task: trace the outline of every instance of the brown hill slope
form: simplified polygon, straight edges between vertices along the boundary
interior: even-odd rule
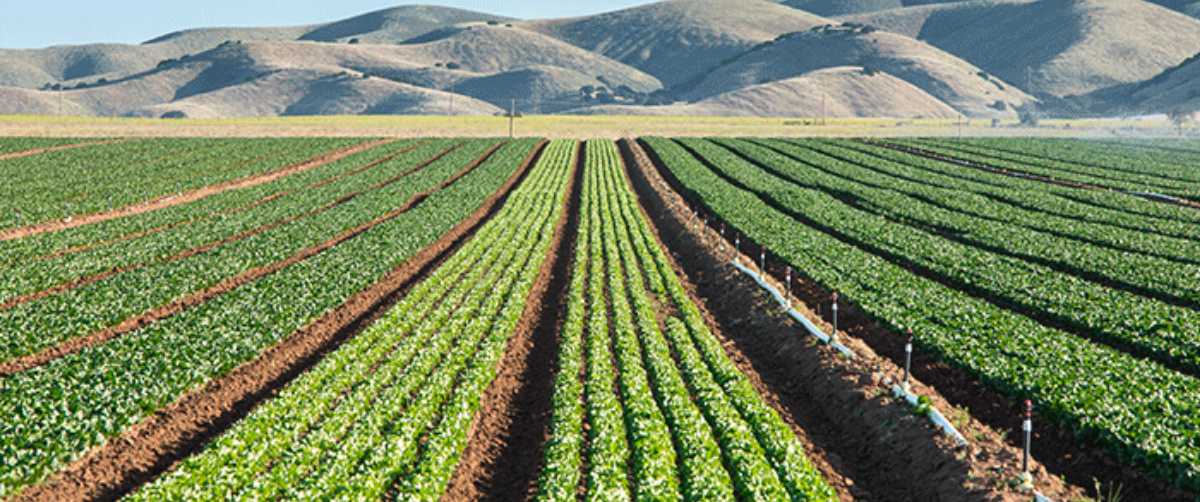
[[[819,70],[794,78],[758,85],[754,85],[712,97],[696,103],[655,106],[597,106],[573,110],[569,113],[598,115],[725,116],[793,117],[818,118],[824,114],[830,118],[957,118],[959,113],[948,105],[909,83],[884,73],[869,75],[859,67],[838,67]],[[822,88],[826,96],[822,100]]]
[[[724,60],[783,33],[807,29],[829,23],[822,18],[777,4],[759,0],[669,0],[643,6],[587,17],[517,22],[516,26],[543,33],[634,67],[658,78],[667,88],[686,81]]]
[[[295,41],[302,40],[343,43],[356,38],[362,43],[396,43],[433,30],[467,22],[509,22],[510,18],[452,8],[422,5],[409,5],[375,11],[332,23],[304,26],[248,28],[224,27],[191,29],[169,33],[138,45],[112,44],[97,44],[77,46],[57,46],[44,49],[12,50],[0,49],[0,85],[33,89],[52,83],[81,79],[95,80],[102,77],[109,80],[155,68],[160,62],[207,51],[227,41]]]
[[[0,49],[0,85],[33,89],[57,82],[77,79],[126,74],[152,68],[160,61],[177,55],[169,48],[132,46],[119,44],[94,44],[77,46],[57,46],[44,49],[24,49],[18,50]]]
[[[1032,2],[974,3],[967,7],[954,5],[918,7],[916,11],[905,9],[840,18],[844,20],[884,27],[903,25],[902,33],[916,33],[918,38],[974,64],[1004,80],[1035,92],[1059,96],[1084,93],[1100,88],[1147,79],[1200,51],[1200,20],[1139,0],[1041,0]],[[889,21],[890,16],[900,16],[903,20]]]
[[[691,103],[751,85],[790,78],[828,67],[853,66],[886,73],[912,84],[969,117],[1017,118],[1013,107],[1023,104],[1031,98],[1019,90],[986,74],[976,67],[932,46],[901,35],[850,26],[827,26],[804,32],[788,34],[739,56],[713,70],[684,96]]]
[[[583,82],[600,83],[596,78],[645,93],[660,88],[657,79],[606,58],[540,34],[503,26],[475,25],[450,30],[425,43],[399,45],[337,44],[309,42],[263,42],[225,43],[216,49],[96,86],[59,93],[15,92],[10,89],[0,94],[0,109],[12,111],[45,110],[47,103],[68,102],[82,115],[117,116],[125,115],[148,116],[178,110],[190,116],[253,116],[308,113],[441,113],[450,101],[448,91],[463,81],[463,92],[477,92],[487,99],[503,102],[508,95],[489,84],[505,84],[502,76],[489,81],[479,79],[533,68],[530,77],[507,83],[516,86],[526,86],[522,92],[537,91],[539,99],[550,100],[578,95]],[[463,96],[454,102],[460,113],[498,113],[500,108]],[[363,79],[364,75],[387,77]]]

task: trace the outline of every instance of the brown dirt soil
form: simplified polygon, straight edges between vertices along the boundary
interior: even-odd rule
[[[501,147],[501,143],[486,152],[461,171],[432,189],[415,195],[406,203],[373,220],[346,231],[321,243],[301,250],[285,260],[251,269],[221,281],[201,291],[181,297],[143,314],[128,318],[116,325],[84,336],[68,340],[35,354],[11,360],[0,364],[0,376],[9,375],[43,365],[57,359],[95,345],[109,341],[209,301],[220,295],[276,272],[284,268],[322,253],[329,249],[405,212],[414,207],[434,192],[452,183],[474,169]],[[333,207],[349,200],[361,192],[344,196],[332,203],[309,212],[182,253],[189,256],[212,249],[228,241],[237,240]],[[105,272],[69,285],[42,292],[31,296],[55,294],[59,288],[69,289],[129,270],[140,268],[143,264]],[[427,165],[447,154],[448,150],[437,155],[405,173],[410,173]],[[399,179],[403,174],[375,186],[381,186]]]
[[[486,391],[469,433],[468,445],[441,502],[527,500],[532,498],[541,464],[541,448],[548,438],[554,375],[559,342],[558,334],[565,315],[570,263],[579,222],[579,191],[582,181],[584,144],[580,143],[576,152],[575,169],[568,190],[565,210],[556,226],[554,240],[532,289],[521,320],[509,343],[496,378]]]
[[[0,231],[0,240],[8,240],[26,237],[43,233],[78,227],[94,223],[142,213],[193,201],[232,189],[252,187],[286,176],[306,171],[385,143],[396,141],[396,139],[382,139],[349,146],[321,154],[297,163],[267,172],[215,185],[207,186],[179,194],[161,196],[146,202],[91,214],[74,216],[69,220],[53,220]]]
[[[114,140],[96,141],[77,143],[23,151],[19,152],[13,152],[5,154],[0,154],[0,160],[10,159],[62,150],[91,146],[106,144],[124,141],[130,141],[127,139],[118,139]]]
[[[346,340],[358,334],[450,256],[502,207],[511,189],[523,180],[533,162],[543,149],[544,144],[537,147],[504,185],[470,216],[439,239],[404,262],[376,283],[350,298],[343,304],[227,374],[188,394],[104,445],[93,449],[43,484],[29,487],[11,501],[114,501],[174,467],[181,460],[196,452],[248,413],[259,403],[268,399]]]
[[[924,418],[914,415],[907,404],[892,398],[884,377],[898,382],[903,369],[890,359],[880,357],[858,337],[865,330],[896,339],[856,311],[848,316],[844,307],[839,322],[842,343],[850,347],[859,357],[845,359],[835,350],[812,339],[754,281],[727,264],[733,256],[732,246],[721,240],[717,232],[693,219],[686,203],[659,176],[657,159],[652,160],[637,143],[622,139],[621,147],[640,201],[691,294],[732,359],[748,376],[763,396],[797,432],[815,464],[843,501],[1026,501],[1032,496],[1012,489],[1010,483],[1020,472],[1021,451],[1005,441],[1003,436],[976,419],[974,406],[970,413],[950,405],[942,395],[919,380],[912,381],[912,392],[932,398],[935,407],[951,420],[970,444],[962,448]],[[1035,461],[1031,467],[1037,489],[1054,500],[1063,501],[1085,497],[1084,489],[1064,484]],[[830,326],[807,306],[829,301],[829,293],[804,280],[794,280],[795,308],[829,333]],[[749,257],[739,256],[746,265],[758,268]],[[781,281],[772,281],[782,291]]]

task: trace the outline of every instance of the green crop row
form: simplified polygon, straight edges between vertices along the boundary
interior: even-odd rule
[[[686,194],[730,225],[767,247],[774,255],[825,288],[835,290],[881,324],[899,333],[911,328],[917,335],[918,345],[977,378],[981,383],[1016,400],[1033,399],[1042,415],[1074,431],[1081,440],[1101,445],[1123,461],[1184,486],[1200,487],[1200,385],[1199,380],[1147,361],[1042,325],[1033,320],[913,273],[849,242],[837,239],[726,180],[674,141],[658,138],[644,139],[674,178],[685,187]],[[804,207],[805,214],[821,206]]]
[[[1053,249],[1040,250],[1033,255],[1070,264],[1074,260],[1102,260],[1095,265],[1080,263],[1081,268],[1095,267],[1100,272],[1112,266],[1112,253],[1120,253],[1118,261],[1127,263],[1132,260],[1150,260],[1137,268],[1172,268],[1176,262],[1200,265],[1200,244],[1192,237],[1173,237],[1150,231],[1144,226],[1137,227],[1129,225],[1130,215],[1124,214],[1122,224],[1092,222],[1090,216],[1086,219],[1060,216],[1052,211],[1004,202],[1002,197],[1018,190],[1012,186],[991,190],[965,182],[954,184],[943,180],[937,185],[917,177],[913,169],[831,141],[805,141],[796,143],[762,140],[761,144],[835,175],[874,187],[903,194],[939,209],[971,216],[969,223],[986,226],[986,229],[962,228],[970,232],[990,233],[995,229],[1032,236],[1036,240],[1054,238],[1070,248],[1085,251],[1074,255],[1056,256]],[[1019,197],[1029,197],[1028,206],[1039,206],[1048,194],[1023,192]],[[1179,225],[1195,233],[1194,225]],[[892,173],[904,173],[910,176],[899,176]]]
[[[711,143],[701,140],[680,140],[714,164],[715,170],[788,214],[856,246],[925,271],[937,279],[1040,320],[1054,320],[1071,327],[1074,331],[1103,340],[1115,346],[1194,373],[1200,373],[1200,351],[1196,332],[1200,331],[1200,313],[1094,283],[1050,268],[961,243],[925,230],[929,224],[910,226],[867,212],[830,195],[834,193],[854,193],[856,199],[874,207],[885,205],[898,212],[911,202],[852,181],[819,181],[821,174],[769,149],[739,142],[738,151],[787,175],[783,179]],[[793,182],[796,178],[823,185],[824,193]],[[970,218],[957,217],[945,225],[970,228]],[[908,218],[920,217],[919,211],[909,211]]]
[[[437,498],[444,489],[463,449],[467,427],[524,306],[524,300],[544,258],[562,210],[574,142],[553,142],[522,186],[513,192],[504,208],[465,245],[362,334],[352,339],[178,468],[130,496],[126,500],[214,500],[344,499],[377,500],[397,485],[400,498]]]
[[[0,161],[0,171],[7,180],[0,202],[0,217],[5,227],[69,217],[129,205],[195,188],[241,178],[283,166],[276,161],[291,149],[302,148],[313,139],[198,139],[160,139],[120,142],[9,159]],[[314,140],[319,143],[345,145],[363,142],[363,140]]]
[[[1165,178],[1146,173],[1135,173],[1104,167],[1066,162],[1024,153],[1013,153],[985,148],[958,141],[934,139],[897,139],[890,142],[958,159],[970,161],[1019,173],[1024,173],[1059,180],[1091,185],[1124,191],[1147,191],[1187,198],[1200,198],[1200,193],[1191,182]]]
[[[992,213],[981,216],[1063,235],[1069,235],[1103,245],[1115,246],[1174,259],[1196,259],[1185,255],[1186,250],[1178,247],[1200,238],[1200,213],[1190,209],[1164,204],[1117,192],[1102,190],[1083,190],[971,169],[856,141],[838,140],[788,140],[807,149],[842,157],[841,152],[850,152],[864,162],[866,167],[906,181],[985,197],[988,201],[1000,204]],[[1137,233],[1141,238],[1121,241],[1111,238],[1108,234],[1119,235],[1114,228]],[[1010,216],[1012,209],[1025,210]],[[1036,218],[1025,216],[1040,215]]]
[[[49,256],[69,250],[123,239],[149,232],[160,230],[244,208],[257,202],[314,184],[346,172],[361,165],[380,150],[399,145],[392,144],[371,149],[349,157],[289,176],[285,176],[256,186],[228,190],[188,203],[173,205],[154,210],[81,226],[43,233],[23,238],[0,241],[0,267]],[[297,147],[287,152],[263,161],[271,164],[267,170],[303,161],[340,146],[345,146],[347,140],[314,140],[298,143]],[[0,213],[0,219],[12,216]],[[411,142],[398,142],[404,146]]]
[[[236,221],[244,221],[256,226],[275,223],[335,201],[344,196],[346,187],[367,189],[361,195],[330,208],[180,260],[152,263],[140,268],[0,312],[0,326],[8,335],[0,344],[0,362],[38,352],[53,345],[119,324],[125,319],[168,303],[177,298],[205,289],[248,270],[285,260],[305,248],[319,244],[343,232],[380,217],[417,194],[436,187],[496,145],[498,140],[474,140],[436,162],[393,183],[372,190],[371,178],[384,174],[383,169],[363,178],[349,177],[303,193],[281,205],[269,204],[239,214],[237,219],[211,219],[196,227],[183,227],[187,233],[204,232],[232,220],[231,226],[241,227]],[[395,175],[426,159],[398,157],[394,159]],[[35,266],[48,262],[34,261]]]
[[[654,239],[623,174],[614,143],[596,139],[587,143],[579,238],[573,258],[568,309],[554,390],[551,435],[545,451],[538,496],[544,501],[576,500],[576,487],[585,486],[584,500],[832,500],[835,496],[808,461],[788,426],[767,406],[710,333]],[[683,319],[671,318],[660,324],[653,297],[661,295],[683,313]]]
[[[1087,168],[1100,168],[1104,171],[1136,174],[1145,177],[1193,183],[1200,182],[1200,171],[1195,168],[1196,157],[1192,153],[1134,148],[1083,140],[1070,141],[1054,140],[1043,138],[966,138],[959,141],[965,144],[1007,154],[1018,154],[1060,162],[1067,166],[1078,165]]]
[[[97,141],[103,141],[103,139],[69,138],[14,137],[5,137],[0,139],[0,155],[12,153],[24,152],[38,149],[55,147],[59,146]]]
[[[375,185],[395,176],[451,146],[445,142],[437,142],[353,176],[341,178],[320,186],[300,186],[274,196],[269,200],[240,197],[220,197],[220,204],[205,204],[214,214],[175,224],[166,229],[143,236],[90,247],[76,252],[13,263],[2,269],[4,273],[0,280],[0,302],[23,295],[40,291],[108,270],[152,263],[194,248],[215,243],[316,209],[356,191],[369,190]],[[342,165],[347,171],[353,166],[360,167],[381,159],[411,145],[404,141],[376,148],[350,158]]]
[[[133,333],[0,380],[0,413],[7,418],[0,426],[0,496],[7,496],[27,485],[37,483],[94,446],[104,443],[178,398],[227,373],[340,304],[431,243],[478,208],[483,201],[505,183],[537,144],[535,140],[521,140],[505,145],[480,166],[448,186],[434,192],[410,210],[381,223],[327,251]],[[378,214],[379,208],[357,205],[358,210]],[[392,208],[404,201],[389,201]]]

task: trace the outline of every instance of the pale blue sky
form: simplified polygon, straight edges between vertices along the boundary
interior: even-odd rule
[[[0,10],[0,48],[40,48],[55,45],[73,45],[102,42],[136,44],[173,31],[192,28],[220,26],[290,26],[328,22],[384,8],[415,3],[448,6],[522,19],[564,17],[592,14],[648,3],[653,0],[571,0],[502,2],[479,0],[397,1],[375,0],[204,0],[197,1],[159,0],[62,1],[45,0],[6,0]]]

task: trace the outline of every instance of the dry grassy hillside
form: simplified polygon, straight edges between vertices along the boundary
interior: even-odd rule
[[[1200,51],[1200,20],[1141,0],[1040,0],[1033,2],[1004,2],[922,7],[840,18],[844,20],[871,24],[909,34],[974,64],[1004,80],[1036,93],[1057,96],[1080,94],[1105,87],[1147,79]]]
[[[978,68],[941,50],[904,36],[853,26],[827,26],[813,30],[781,36],[778,40],[758,47],[726,63],[711,72],[684,96],[692,102],[752,85],[786,79],[824,68],[843,66],[854,66],[895,76],[924,91],[969,117],[1016,118],[1014,107],[1024,104],[1030,97],[1014,87],[983,72]]]
[[[909,83],[890,75],[880,73],[869,75],[859,67],[837,67],[811,72],[798,77],[744,88],[712,97],[696,103],[645,107],[613,106],[592,107],[571,111],[578,114],[611,115],[662,115],[749,117],[792,117],[816,119],[824,115],[830,118],[958,118],[958,112],[948,105]]]
[[[1116,87],[1099,91],[1088,97],[1095,98],[1102,103],[1114,105],[1115,109],[1128,113],[1146,114],[1151,113],[1169,113],[1176,110],[1185,111],[1200,111],[1200,53],[1183,64],[1144,82]]]
[[[33,89],[63,81],[88,78],[97,79],[103,77],[109,78],[152,68],[160,61],[176,55],[172,48],[135,46],[116,44],[94,44],[77,46],[57,46],[44,49],[0,49],[0,85]]]
[[[829,23],[825,19],[781,5],[760,0],[668,0],[661,2],[604,14],[579,18],[526,21],[514,24],[520,27],[549,35],[575,45],[604,55],[655,76],[667,87],[685,82],[724,60],[783,33],[807,29]]]
[[[78,114],[93,116],[156,116],[175,110],[192,117],[254,117],[278,114],[445,113],[450,108],[449,90],[465,95],[457,97],[454,108],[462,114],[499,114],[500,108],[468,96],[473,93],[501,105],[514,98],[545,101],[557,109],[580,105],[580,87],[605,83],[647,93],[661,88],[656,79],[622,64],[546,36],[516,28],[478,24],[447,30],[426,42],[400,45],[340,44],[309,42],[261,42],[225,43],[213,50],[96,86],[60,92],[0,92],[0,106],[9,111],[43,110],[46,102],[68,101]]]
[[[172,102],[145,107],[131,112],[131,116],[159,117],[172,112],[181,112],[190,118],[229,118],[304,115],[369,115],[386,114],[409,115],[446,115],[450,113],[465,115],[491,115],[502,113],[500,109],[487,103],[464,96],[453,96],[449,93],[413,86],[375,77],[366,78],[311,69],[290,69],[274,73],[257,80],[246,82]]]
[[[153,39],[139,45],[107,44],[50,47],[45,49],[11,50],[0,49],[0,85],[33,89],[52,83],[69,81],[73,85],[84,79],[90,84],[101,78],[108,80],[153,69],[161,62],[208,51],[227,41],[296,41],[301,40],[342,43],[355,39],[362,43],[381,43],[394,44],[436,29],[467,22],[509,22],[510,18],[452,8],[423,5],[409,5],[375,11],[332,23],[305,26],[248,28],[228,27],[198,28],[173,32]]]

